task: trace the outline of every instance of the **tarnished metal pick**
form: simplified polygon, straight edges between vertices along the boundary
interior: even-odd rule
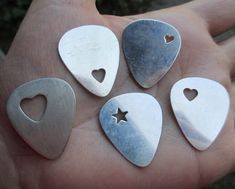
[[[161,21],[155,20],[146,19],[144,20],[138,20],[133,22],[126,27],[123,33],[123,49],[126,61],[129,67],[130,71],[135,79],[141,86],[145,88],[149,88],[156,84],[163,76],[167,73],[174,63],[179,53],[181,46],[181,38],[179,33],[176,28],[171,25]]]
[[[59,43],[59,47],[58,48],[61,58],[68,69],[77,80],[88,90],[92,93],[98,96],[103,97],[109,94],[113,86],[116,76],[119,64],[119,43],[116,37],[112,31],[106,27],[94,25],[88,25],[72,29],[64,34]],[[94,74],[99,71],[101,76],[103,74],[102,78],[97,79]]]
[[[158,102],[151,96],[147,94],[141,93],[128,93],[113,98],[106,103],[101,109],[99,117],[101,125],[105,133],[110,140],[119,152],[129,161],[137,166],[144,167],[150,164],[154,156],[158,146],[161,134],[162,128],[162,111],[160,106]]]
[[[7,104],[7,112],[10,120],[13,126],[20,136],[37,152],[43,156],[49,159],[54,159],[59,157],[62,153],[65,147],[71,132],[73,121],[75,115],[76,101],[74,92],[70,85],[66,82],[60,79],[54,78],[43,78],[26,83],[16,88],[9,98]],[[47,105],[43,117],[38,121],[33,120],[22,110],[21,105],[22,100],[27,99],[31,99],[39,95],[44,96],[47,100]]]
[[[191,78],[186,78],[179,81],[174,85],[171,91],[171,103],[175,116],[182,131],[189,142],[197,149],[202,151],[207,149],[214,141],[220,132],[224,125],[229,111],[230,101],[228,93],[226,89],[222,85],[215,81],[203,78],[195,77],[189,77]]]

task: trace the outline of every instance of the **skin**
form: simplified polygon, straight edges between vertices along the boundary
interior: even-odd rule
[[[181,6],[134,16],[122,17],[100,15],[96,9],[94,0],[34,0],[17,34],[5,61],[0,67],[0,155],[0,188],[48,189],[55,188],[59,189],[90,188],[170,188],[190,189],[203,187],[215,181],[230,172],[235,170],[235,144],[234,113],[232,105],[225,126],[216,141],[205,152],[200,152],[191,147],[182,134],[173,115],[169,102],[169,95],[172,85],[181,78],[192,76],[198,76],[212,79],[224,85],[231,95],[231,77],[235,75],[235,39],[231,38],[218,44],[213,41],[212,37],[224,32],[235,24],[235,0],[198,0]],[[63,33],[72,28],[82,25],[95,24],[104,25],[111,29],[121,41],[122,31],[129,22],[140,18],[148,18],[159,19],[174,25],[182,35],[182,49],[176,63],[165,77],[153,88],[144,91],[129,74],[122,52],[121,55],[120,66],[115,84],[110,94],[104,98],[96,97],[85,90],[71,75],[62,63],[56,50],[58,42]],[[66,80],[73,88],[77,97],[77,113],[71,136],[64,152],[60,158],[53,161],[45,159],[33,151],[15,132],[6,115],[6,101],[13,90],[18,86],[28,81],[43,77],[57,77]],[[98,121],[98,113],[103,104],[112,97],[123,93],[139,91],[150,94],[157,98],[162,107],[164,116],[163,130],[157,154],[148,168],[137,168],[124,159],[114,148],[101,131]],[[29,105],[28,110],[34,110]],[[38,98],[37,103],[42,102]]]

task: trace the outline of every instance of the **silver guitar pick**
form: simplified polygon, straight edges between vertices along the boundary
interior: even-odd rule
[[[75,28],[65,33],[61,39],[58,47],[61,58],[68,69],[77,80],[88,90],[92,93],[98,96],[103,97],[109,94],[111,90],[115,80],[119,64],[119,43],[116,37],[112,31],[106,27],[94,25],[88,25]],[[94,74],[99,71],[103,78],[97,79]]]
[[[16,88],[9,98],[7,104],[7,112],[10,120],[13,126],[20,136],[37,152],[43,156],[49,159],[54,159],[59,157],[62,153],[65,147],[71,132],[73,120],[75,115],[76,101],[74,92],[70,85],[64,81],[60,79],[52,78],[43,78],[26,83]],[[21,105],[22,100],[27,99],[31,99],[39,95],[44,96],[47,100],[47,104],[45,112],[41,120],[37,121],[33,120],[22,110]]]
[[[137,166],[144,167],[150,164],[154,156],[158,146],[162,129],[162,111],[160,106],[158,102],[151,96],[147,94],[141,93],[128,93],[113,98],[106,103],[101,109],[99,117],[101,125],[105,133],[110,140],[120,153],[129,161]]]
[[[230,101],[228,93],[222,85],[215,81],[203,78],[195,77],[191,77],[180,80],[172,87],[171,94],[171,102],[174,113],[177,120],[181,129],[185,136],[192,145],[197,149],[202,151],[207,149],[214,141],[220,132],[224,125],[228,114],[230,105]]]
[[[161,21],[155,20],[145,19],[143,20],[138,20],[133,22],[126,27],[123,33],[123,39],[122,41],[124,54],[131,73],[135,79],[141,86],[145,88],[149,88],[156,84],[163,76],[167,73],[174,63],[179,53],[181,46],[181,38],[179,33],[176,28],[171,25]]]

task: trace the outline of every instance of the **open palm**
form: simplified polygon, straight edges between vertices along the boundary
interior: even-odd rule
[[[1,88],[0,95],[0,151],[3,156],[0,160],[1,188],[27,188],[31,189],[38,188],[48,189],[55,188],[69,189],[80,188],[165,188],[199,188],[208,184],[234,170],[235,162],[235,147],[234,114],[231,108],[226,125],[217,139],[207,151],[200,152],[191,147],[182,134],[177,124],[170,107],[169,98],[170,89],[175,82],[182,78],[190,76],[199,76],[208,78],[218,81],[231,91],[231,75],[235,74],[233,67],[235,63],[235,56],[232,51],[235,47],[235,39],[230,39],[220,44],[216,44],[212,37],[225,31],[235,23],[235,0],[210,0],[206,1],[200,0],[178,7],[134,16],[122,17],[100,15],[96,9],[94,0],[70,0],[66,1],[60,0],[35,0],[32,5],[17,35],[5,61],[0,67],[0,84]],[[138,86],[130,75],[122,53],[117,79],[110,94],[104,98],[97,97],[87,92],[71,75],[59,58],[57,51],[58,42],[63,33],[72,28],[87,24],[105,25],[115,33],[120,41],[123,29],[132,21],[141,18],[148,18],[162,20],[174,25],[182,35],[182,49],[180,55],[175,64],[165,77],[153,88],[145,90]],[[37,154],[24,143],[11,126],[5,112],[5,102],[12,91],[18,86],[25,82],[44,77],[56,77],[64,79],[72,85],[77,97],[77,110],[75,124],[63,155],[58,159],[53,161],[45,159]],[[157,98],[161,105],[164,117],[162,135],[157,153],[152,163],[147,168],[137,168],[124,159],[115,149],[105,136],[99,126],[98,117],[99,110],[106,101],[114,96],[130,92],[142,92],[150,94]]]

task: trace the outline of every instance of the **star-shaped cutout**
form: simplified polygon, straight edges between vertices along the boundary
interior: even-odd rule
[[[112,115],[115,119],[116,117],[116,122],[118,125],[121,121],[125,121],[126,123],[127,120],[126,115],[128,112],[129,111],[124,111],[124,112],[119,108],[118,107],[118,112],[117,113]]]

